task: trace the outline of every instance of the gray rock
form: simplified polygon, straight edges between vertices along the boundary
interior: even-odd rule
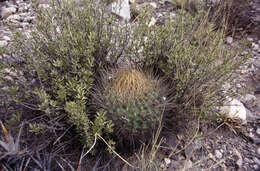
[[[260,128],[257,128],[256,132],[259,136],[260,134]]]
[[[166,165],[169,165],[171,162],[172,161],[168,158],[164,158],[164,161]]]
[[[260,147],[258,147],[257,150],[257,154],[260,155]]]
[[[5,19],[13,21],[12,20],[20,21],[21,23],[22,19],[20,16],[21,15],[15,14],[13,15],[11,15]]]
[[[192,168],[193,163],[192,162],[191,160],[185,160],[184,166],[186,171],[186,169],[188,169]]]
[[[130,15],[130,10],[129,1],[127,0],[117,0],[117,1],[112,3],[112,7],[111,12],[121,17],[126,20],[130,20],[131,16]]]
[[[241,100],[244,104],[245,103],[253,102],[257,99],[254,95],[250,94],[247,94],[244,96],[243,97]]]
[[[1,18],[5,19],[16,12],[16,8],[14,7],[9,7],[7,8],[2,8],[0,12],[0,14]]]
[[[233,38],[229,36],[229,37],[226,38],[227,43],[230,44],[233,42]]]
[[[259,159],[256,157],[253,158],[253,159],[256,164],[260,166],[260,159]]]
[[[6,41],[10,41],[12,39],[8,36],[3,36],[2,39],[4,39]]]
[[[216,158],[220,159],[224,156],[223,155],[219,150],[215,150],[215,154]]]
[[[8,44],[6,40],[0,40],[0,47],[3,47],[7,45]]]
[[[255,43],[252,43],[252,46],[254,50],[258,50],[259,49],[259,45]]]

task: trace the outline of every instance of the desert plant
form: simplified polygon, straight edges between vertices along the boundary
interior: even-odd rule
[[[194,17],[184,10],[179,10],[177,16],[172,20],[166,20],[165,24],[154,27],[148,27],[146,17],[140,18],[139,25],[134,28],[133,40],[128,53],[135,54],[130,57],[130,61],[138,65],[145,67],[153,67],[158,69],[160,74],[167,78],[171,88],[169,89],[172,106],[174,112],[168,112],[170,120],[175,119],[179,113],[182,117],[189,116],[194,110],[198,113],[216,113],[215,107],[221,105],[227,95],[234,96],[234,92],[230,90],[223,92],[222,86],[227,82],[232,82],[233,78],[232,73],[235,69],[246,61],[251,54],[242,56],[238,55],[247,47],[247,42],[244,40],[239,41],[237,46],[231,46],[225,45],[225,29],[216,31],[214,23],[210,23],[207,11],[198,10],[198,14]]]
[[[145,72],[139,69],[131,68],[119,68],[117,69],[107,70],[103,72],[99,86],[93,95],[95,104],[97,108],[101,108],[107,111],[108,113],[107,117],[113,121],[114,125],[115,132],[120,136],[117,137],[129,139],[129,138],[143,140],[148,132],[150,136],[156,128],[167,107],[169,103],[166,98],[167,94],[166,87],[162,84],[163,82],[162,80],[153,76],[151,72]]]
[[[35,9],[37,13],[37,17],[36,26],[28,37],[18,32],[14,39],[14,43],[10,49],[6,50],[0,49],[9,56],[1,61],[1,88],[6,87],[0,91],[8,95],[8,100],[18,104],[25,109],[21,115],[21,120],[38,118],[40,122],[35,123],[31,123],[29,129],[33,132],[48,134],[53,134],[53,141],[61,135],[70,125],[74,125],[76,129],[81,136],[83,144],[92,145],[96,131],[101,135],[104,130],[111,132],[111,122],[107,121],[105,114],[99,115],[97,110],[93,112],[89,111],[89,101],[91,89],[95,83],[96,74],[102,66],[115,65],[125,45],[125,35],[120,33],[126,30],[116,22],[116,17],[105,13],[106,1],[83,0],[80,9],[75,1],[65,1],[53,0],[50,9]]]

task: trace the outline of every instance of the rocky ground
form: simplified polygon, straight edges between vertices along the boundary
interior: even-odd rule
[[[252,52],[253,55],[251,59],[235,73],[237,77],[235,88],[239,90],[244,89],[249,90],[247,94],[237,99],[242,102],[246,109],[247,123],[234,132],[226,124],[218,125],[216,123],[201,125],[198,131],[203,134],[203,137],[189,143],[177,154],[170,157],[162,157],[161,168],[169,171],[182,168],[184,167],[189,170],[200,170],[204,169],[209,170],[260,170],[260,0],[252,0],[248,9],[250,14],[250,21],[253,23],[247,39],[252,43],[251,47],[246,53]],[[16,30],[21,31],[26,34],[30,33],[30,28],[34,25],[35,17],[31,0],[0,0],[0,47],[10,46],[12,41],[12,35]],[[165,17],[168,17],[168,11],[171,17],[175,16],[177,7],[168,0],[149,0],[135,1],[131,0],[133,6],[133,3],[137,9],[141,10],[143,7],[148,6],[153,10],[154,20],[154,24],[158,24],[162,23]],[[182,145],[184,140],[181,135],[171,134],[166,140],[165,145],[172,147],[178,146],[178,149],[182,149],[178,144],[179,141]],[[236,37],[227,36],[227,43],[232,46],[236,41]],[[37,6],[39,7],[48,8],[48,3],[45,1],[38,1]],[[168,156],[167,151],[160,152]],[[129,14],[134,18],[134,14],[129,11]]]

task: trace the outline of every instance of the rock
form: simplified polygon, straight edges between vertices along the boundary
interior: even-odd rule
[[[4,19],[5,19],[11,15],[16,12],[16,8],[14,7],[10,7],[6,8],[2,8],[0,14],[1,18]]]
[[[260,137],[260,128],[257,128],[256,132]]]
[[[168,158],[164,158],[164,161],[166,165],[169,165],[171,162],[172,161]]]
[[[48,4],[40,4],[39,3],[38,8],[42,8],[45,9],[50,8],[50,5]]]
[[[3,36],[2,38],[6,41],[10,41],[12,39],[8,36]]]
[[[244,106],[239,100],[230,98],[231,97],[227,97],[227,104],[220,108],[220,110],[222,114],[226,114],[227,116],[228,117],[232,119],[240,119],[242,121],[246,121],[246,108]]]
[[[6,40],[0,40],[0,47],[3,47],[7,45],[8,44]]]
[[[231,37],[227,37],[226,40],[228,44],[232,44],[233,40],[233,38]]]
[[[185,160],[184,164],[185,170],[188,169],[192,168],[193,163],[192,162],[191,160]]]
[[[253,50],[258,50],[259,49],[259,45],[255,43],[252,43]]]
[[[5,19],[9,20],[13,20],[22,21],[21,17],[19,16],[21,15],[15,14],[13,15],[11,15]]]
[[[248,37],[247,40],[252,42],[254,39],[252,37]]]
[[[256,100],[258,99],[253,95],[251,94],[246,94],[246,95],[242,97],[241,101],[244,103],[250,103],[255,101]]]
[[[130,20],[131,16],[130,15],[130,10],[129,1],[127,0],[117,0],[117,1],[112,3],[112,10],[111,8],[112,13],[113,13],[121,17],[126,20]]]
[[[215,154],[216,158],[220,159],[224,156],[223,155],[219,150],[215,150]]]
[[[152,16],[150,23],[149,21],[148,27],[154,26],[156,22],[156,19],[153,17]]]
[[[151,7],[156,8],[157,8],[157,4],[155,2],[151,2],[150,5]]]
[[[253,158],[253,159],[256,164],[260,166],[260,159],[259,159],[256,157]]]
[[[243,159],[241,153],[236,149],[234,149],[235,154],[237,155],[238,159],[236,162],[237,166],[240,168],[241,168],[243,163]]]
[[[257,154],[260,155],[260,147],[258,147],[257,150]]]

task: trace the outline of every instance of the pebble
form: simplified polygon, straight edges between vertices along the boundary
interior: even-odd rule
[[[1,13],[0,14],[1,18],[5,19],[11,15],[16,12],[16,8],[14,7],[10,7],[6,8],[2,8]]]
[[[230,98],[231,97],[227,97],[227,102],[224,106],[220,108],[221,113],[232,119],[232,118],[239,119],[242,121],[245,121],[246,119],[246,108],[244,106],[239,100]]]
[[[231,44],[233,42],[233,38],[231,37],[227,37],[226,39],[228,44]]]
[[[4,39],[6,41],[10,41],[12,39],[8,36],[3,36],[2,39]]]
[[[224,156],[223,155],[219,150],[215,150],[215,154],[216,158],[220,159]]]
[[[7,45],[8,44],[7,41],[3,40],[0,40],[0,47],[3,47]]]
[[[171,162],[172,161],[168,158],[164,158],[164,161],[166,165],[169,165]]]
[[[185,160],[185,164],[183,165],[185,165],[185,169],[189,169],[192,168],[193,163],[192,162],[191,160]]]
[[[260,147],[258,147],[257,150],[257,154],[260,155]]]
[[[256,132],[260,137],[260,128],[257,128]]]
[[[255,43],[252,43],[252,46],[254,50],[258,50],[259,49],[259,45]]]
[[[129,1],[127,0],[117,0],[117,1],[112,3],[112,10],[111,8],[112,13],[113,13],[121,17],[125,20],[130,20],[131,16],[130,15],[130,10]]]
[[[156,8],[157,8],[157,4],[154,2],[152,2],[150,3],[151,7]]]

